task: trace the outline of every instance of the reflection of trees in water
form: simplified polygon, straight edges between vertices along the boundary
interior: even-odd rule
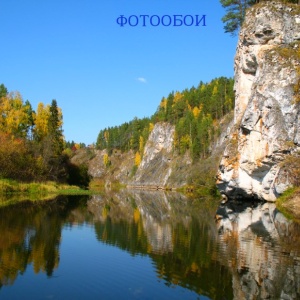
[[[58,267],[59,259],[59,249],[61,234],[61,230],[70,210],[74,205],[78,205],[75,200],[69,201],[65,197],[60,197],[55,200],[50,200],[46,202],[39,202],[33,203],[29,202],[25,202],[12,206],[5,207],[0,210],[0,270],[0,286],[5,285],[12,284],[18,275],[24,273],[28,264],[33,264],[34,273],[44,272],[50,277],[54,269]]]
[[[248,208],[237,205],[220,207],[218,211],[219,219],[216,226],[214,220],[214,210],[205,203],[190,200],[179,194],[173,193],[132,191],[124,191],[107,196],[92,196],[88,202],[86,197],[64,197],[51,201],[36,203],[24,203],[0,209],[0,285],[12,284],[18,275],[25,272],[28,264],[32,264],[35,272],[44,272],[50,277],[58,266],[61,231],[63,227],[86,223],[93,224],[99,241],[117,246],[133,255],[147,255],[152,259],[158,278],[168,285],[179,285],[214,299],[261,299],[269,297],[273,299],[296,299],[300,297],[300,225],[287,220],[270,204]]]
[[[219,232],[220,261],[225,265],[229,266],[233,274],[233,279],[234,299],[300,299],[300,294],[300,225],[286,219],[276,208],[274,204],[257,204],[251,207],[239,203],[229,202],[225,206],[221,206],[217,212]]]
[[[45,272],[49,277],[58,266],[60,241],[62,228],[85,223],[94,225],[96,236],[99,241],[119,247],[132,255],[143,255],[151,258],[159,280],[170,286],[179,285],[214,299],[223,299],[242,298],[246,295],[277,295],[279,292],[270,292],[269,284],[274,289],[283,284],[276,282],[277,278],[282,278],[292,284],[285,283],[285,294],[292,295],[287,291],[295,282],[297,274],[289,259],[289,253],[295,253],[296,248],[289,245],[282,245],[276,236],[285,236],[289,244],[295,244],[295,235],[298,234],[292,223],[277,222],[277,233],[268,234],[272,224],[269,213],[264,209],[263,227],[257,222],[259,215],[252,210],[252,217],[250,218],[247,211],[240,214],[240,222],[228,222],[223,218],[223,224],[231,224],[229,228],[224,227],[218,238],[218,233],[214,218],[215,209],[206,203],[192,200],[176,193],[129,191],[125,190],[119,193],[103,196],[93,196],[86,202],[87,198],[62,198],[57,201],[51,201],[40,204],[27,204],[10,207],[0,210],[0,246],[0,281],[4,284],[12,283],[19,274],[25,272],[27,265],[32,264],[35,272]],[[273,254],[284,250],[288,253],[285,257],[278,258]],[[279,214],[276,220],[280,220]]]

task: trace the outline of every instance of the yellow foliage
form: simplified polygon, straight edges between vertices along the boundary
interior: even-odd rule
[[[138,225],[138,238],[140,239],[142,235],[143,231],[143,226],[141,220],[139,220]]]
[[[45,105],[41,102],[40,102],[37,107],[37,111],[33,116],[35,125],[34,132],[37,137],[41,139],[46,136],[47,136],[48,132],[48,126],[50,114],[50,105]],[[58,106],[58,127],[62,127],[63,123],[62,110]],[[78,144],[77,144],[79,148],[76,147],[76,150],[80,148]]]
[[[153,123],[149,123],[149,133],[151,133],[154,127],[154,124]]]
[[[35,115],[34,113],[34,118],[35,126],[34,131],[37,136],[41,138],[47,135],[48,133],[48,124],[50,113],[50,106],[48,105],[44,106],[44,104],[40,102],[38,105],[37,111]]]
[[[11,135],[25,136],[27,134],[25,129],[29,122],[29,117],[26,111],[27,107],[23,103],[23,101],[20,94],[16,92],[17,93],[11,93],[7,96],[1,98],[0,113],[0,127],[1,131],[5,132]]]
[[[174,101],[173,99],[174,103],[175,103],[179,102],[183,97],[183,95],[179,92],[177,91],[174,96]]]
[[[165,109],[166,110],[167,103],[167,99],[165,98],[164,98],[161,100],[160,107]]]
[[[106,141],[107,142],[109,138],[109,132],[107,131],[104,132],[104,137]]]
[[[103,162],[106,167],[108,166],[109,162],[109,157],[107,153],[106,152],[103,156]]]
[[[191,266],[191,271],[195,273],[199,272],[200,270],[200,269],[197,263],[195,262],[193,262]]]
[[[140,165],[141,161],[141,156],[138,150],[135,155],[135,165],[138,166]]]
[[[218,92],[218,85],[215,85],[213,89],[212,95],[215,96]]]
[[[196,119],[198,117],[200,113],[200,109],[199,108],[195,106],[193,110],[193,114]]]
[[[133,219],[134,217],[134,222],[137,224],[139,222],[140,218],[140,212],[138,208],[135,208],[134,210]]]
[[[143,153],[144,149],[144,140],[143,136],[140,136],[139,139],[139,152],[142,153]]]
[[[108,215],[109,211],[107,207],[103,207],[102,210],[102,211],[101,213],[103,218],[105,221]]]
[[[58,111],[58,120],[59,118],[58,123],[58,127],[61,128],[63,124],[63,120],[62,109],[59,107],[57,107]]]
[[[191,140],[189,135],[187,135],[183,136],[180,140],[180,153],[185,153],[185,151],[191,147]]]

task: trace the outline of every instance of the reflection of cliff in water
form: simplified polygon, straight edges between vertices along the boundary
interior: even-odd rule
[[[232,299],[231,276],[227,268],[218,262],[215,238],[217,234],[213,216],[215,212],[199,208],[195,209],[190,200],[177,193],[167,193],[155,191],[125,191],[110,197],[94,196],[88,203],[88,209],[94,215],[94,219],[97,237],[100,241],[117,246],[129,252],[133,255],[147,255],[152,258],[156,268],[157,276],[168,285],[181,285],[202,295],[206,295],[214,299]]]
[[[233,281],[234,299],[300,299],[300,225],[286,219],[276,208],[274,204],[266,203],[260,203],[254,204],[234,202],[228,202],[226,205],[220,206],[217,212],[217,224],[219,231],[219,243],[221,260],[223,264],[229,266],[233,274]]]
[[[173,252],[172,233],[172,228],[171,223],[183,223],[187,229],[191,221],[190,211],[182,217],[182,211],[187,204],[186,200],[180,193],[172,193],[166,194],[162,192],[152,191],[142,192],[144,191],[132,191],[128,192],[124,191],[122,193],[116,194],[110,197],[93,196],[88,205],[89,209],[97,218],[101,222],[107,221],[107,216],[115,227],[119,224],[121,228],[129,226],[128,232],[136,232],[139,239],[144,238],[147,243],[147,249],[159,253]],[[98,238],[114,245],[114,241],[105,240],[106,233],[102,231]],[[181,207],[179,213],[178,213],[178,207]],[[116,238],[122,238],[119,234]],[[105,231],[107,228],[101,229]]]

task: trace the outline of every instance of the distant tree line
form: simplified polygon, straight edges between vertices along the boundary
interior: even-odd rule
[[[175,125],[175,134],[174,147],[180,154],[184,154],[189,149],[193,159],[205,158],[209,154],[211,142],[215,139],[219,132],[218,125],[218,121],[234,108],[234,103],[233,78],[220,77],[215,79],[208,83],[200,82],[198,86],[183,90],[182,92],[171,92],[167,97],[163,97],[155,114],[148,118],[140,119],[136,118],[129,122],[119,126],[109,127],[100,131],[97,140],[96,147],[99,149],[107,149],[110,153],[115,149],[123,151],[133,150],[137,155],[142,155],[145,144],[155,124],[162,121],[171,123]]]
[[[36,111],[34,111],[29,100],[23,101],[22,96],[17,92],[8,92],[3,83],[0,86],[0,178],[7,178],[25,181],[30,181],[34,180],[38,181],[47,180],[51,180],[61,182],[69,182],[72,177],[70,170],[74,173],[74,166],[70,163],[68,155],[65,154],[66,143],[65,143],[62,129],[63,121],[62,111],[58,106],[56,100],[52,100],[50,105],[39,103]],[[76,185],[76,182],[71,183]]]

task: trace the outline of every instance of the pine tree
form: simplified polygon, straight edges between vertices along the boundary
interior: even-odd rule
[[[247,8],[256,3],[256,1],[254,0],[220,0],[221,3],[224,8],[226,8],[227,13],[225,15],[222,19],[223,23],[225,23],[224,29],[226,33],[230,33],[234,36],[243,23],[246,11]]]
[[[59,108],[58,108],[56,100],[52,100],[52,102],[49,108],[49,116],[47,124],[47,131],[45,136],[43,136],[40,142],[44,168],[47,170],[47,177],[52,180],[59,181],[65,178],[67,174],[66,175],[65,162],[66,164],[65,158],[62,154],[64,143],[62,131],[62,114]]]
[[[226,33],[230,33],[233,35],[237,34],[236,33],[242,25],[242,24],[244,20],[247,8],[257,3],[262,2],[258,0],[220,0],[221,3],[224,8],[226,8],[226,12],[227,12],[222,19],[223,23],[225,23],[224,29]],[[300,4],[300,0],[284,0],[281,2],[285,3],[289,3]]]
[[[4,97],[8,94],[8,90],[7,89],[4,85],[5,84],[1,84],[0,87],[0,100],[3,96]]]
[[[49,136],[52,146],[53,151],[53,155],[59,155],[62,153],[63,149],[63,144],[62,123],[62,115],[57,105],[57,101],[54,99],[51,104],[49,111],[50,113],[48,123],[48,132]]]
[[[35,113],[33,109],[32,108],[31,104],[28,99],[25,101],[24,110],[27,116],[27,124],[25,124],[25,129],[29,139],[31,140],[33,136],[34,118],[34,113]]]

